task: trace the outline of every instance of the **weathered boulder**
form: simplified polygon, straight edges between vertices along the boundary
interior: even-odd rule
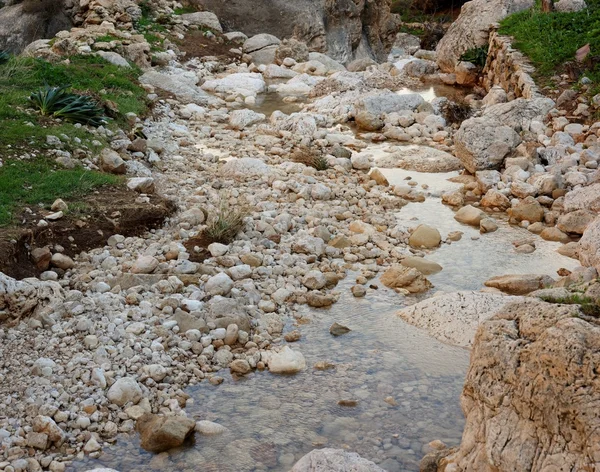
[[[593,267],[600,272],[600,217],[597,217],[594,221],[589,224],[584,232],[579,244],[579,260],[583,266]]]
[[[228,177],[232,177],[242,179],[246,179],[252,177],[258,177],[270,174],[272,169],[263,161],[257,158],[239,158],[237,159],[232,159],[226,162],[220,170],[221,175]]]
[[[586,4],[585,0],[560,0],[554,4],[555,10],[559,12],[577,12],[587,8],[587,4]]]
[[[192,103],[199,105],[207,105],[215,100],[214,97],[211,97],[205,92],[196,86],[197,78],[182,74],[176,75],[171,75],[153,70],[144,73],[139,79],[140,83],[148,85],[175,95],[177,99],[186,104]]]
[[[552,99],[545,97],[530,99],[520,98],[504,103],[500,103],[489,106],[485,109],[483,116],[489,119],[497,121],[518,131],[523,130],[528,131],[530,127],[532,120],[543,122],[549,111],[556,105]]]
[[[269,369],[270,373],[285,374],[293,374],[301,371],[306,368],[306,362],[301,352],[296,350],[293,350],[287,346],[285,346],[278,351],[268,351],[262,354],[262,357]]]
[[[534,197],[528,196],[507,211],[510,217],[518,222],[523,221],[528,221],[531,223],[541,222],[544,218],[544,209]]]
[[[455,136],[455,153],[467,170],[472,173],[482,170],[500,168],[505,158],[521,143],[521,139],[514,129],[499,122],[485,117],[470,118],[464,121]]]
[[[136,404],[142,399],[143,394],[139,385],[135,379],[131,377],[122,377],[115,382],[110,388],[107,393],[108,400],[119,406],[123,406],[129,402]]]
[[[60,31],[70,29],[73,25],[70,18],[58,2],[57,7],[50,11],[40,1],[40,8],[33,2],[22,2],[0,8],[0,50],[6,50],[16,54],[21,52],[28,45],[37,40],[45,38],[51,38]]]
[[[462,164],[459,159],[447,152],[426,146],[411,145],[402,146],[395,152],[383,156],[377,159],[377,166],[384,168],[401,168],[407,170],[420,172],[437,173],[450,172],[462,169]]]
[[[467,205],[456,212],[454,219],[464,224],[478,227],[480,224],[482,219],[486,216],[485,212],[477,208],[470,205]]]
[[[202,89],[211,92],[226,94],[237,94],[245,97],[254,96],[266,90],[266,84],[262,75],[258,73],[235,73],[219,79],[207,80],[202,85]]]
[[[423,225],[419,225],[411,235],[409,239],[409,245],[414,248],[419,248],[423,247],[428,249],[435,248],[439,246],[441,242],[441,235],[437,229],[427,225],[421,224]]]
[[[401,264],[406,267],[410,267],[416,269],[424,275],[430,275],[435,274],[443,270],[442,266],[437,263],[418,256],[410,256],[402,259]]]
[[[228,29],[232,31],[240,30],[249,36],[268,33],[281,39],[294,38],[305,43],[311,51],[325,53],[332,58],[345,64],[357,58],[373,57],[383,61],[395,38],[397,18],[390,14],[390,0],[374,0],[367,2],[356,2],[352,0],[296,0],[292,2],[285,0],[239,0],[235,1],[209,0],[199,0],[199,4],[203,9],[214,12]]]
[[[235,110],[230,113],[230,117],[229,122],[231,127],[236,130],[242,130],[248,127],[265,120],[266,118],[265,114],[258,113],[248,109],[244,109],[240,110]]]
[[[425,101],[423,97],[417,93],[401,95],[387,90],[370,94],[360,99],[356,105],[354,113],[354,117],[357,125],[366,130],[378,130],[384,127],[384,116],[389,113],[396,112],[403,110],[414,110]]]
[[[40,317],[44,317],[50,315],[64,299],[64,293],[60,285],[55,282],[42,282],[36,279],[26,279],[18,281],[0,272],[0,323],[7,321],[13,323],[27,316]]]
[[[425,292],[434,286],[431,283],[420,271],[415,268],[411,268],[396,264],[391,266],[381,277],[381,281],[387,288],[400,288],[412,293],[418,293]]]
[[[222,27],[218,18],[214,13],[207,11],[203,11],[201,12],[197,12],[189,13],[181,15],[182,19],[193,25],[195,25],[212,30],[217,32],[222,33],[223,31]]]
[[[578,188],[570,192],[565,196],[564,205],[564,212],[571,212],[577,210],[587,210],[595,212],[600,212],[600,183],[595,183],[585,187]]]
[[[485,282],[486,287],[491,287],[512,295],[524,295],[537,290],[545,288],[553,283],[554,281],[550,276],[541,274],[516,274],[512,275],[506,275],[493,277]]]
[[[400,310],[397,314],[405,321],[413,325],[427,330],[430,335],[443,342],[463,347],[470,347],[473,342],[476,332],[482,322],[490,318],[500,311],[506,304],[524,298],[491,293],[464,291],[435,296]]]
[[[549,304],[534,299],[508,305],[491,319],[484,322],[478,330],[471,355],[471,362],[462,395],[461,402],[466,419],[462,442],[458,450],[440,461],[440,471],[459,470],[485,472],[540,471],[553,470],[593,470],[596,465],[600,440],[600,412],[596,406],[600,400],[600,393],[594,368],[600,361],[600,328],[595,320],[589,318],[583,319],[577,306]]]
[[[140,435],[140,441],[142,448],[150,452],[159,453],[181,446],[189,435],[193,433],[196,426],[196,422],[189,418],[181,416],[168,416],[146,413],[137,420],[136,425],[136,429]]]
[[[535,4],[534,0],[473,0],[463,4],[459,17],[454,21],[446,34],[439,42],[436,49],[436,55],[439,67],[444,72],[452,73],[461,56],[467,51],[474,48],[485,46],[488,42],[490,25],[498,22],[510,14],[530,8]]]
[[[302,457],[289,472],[386,472],[374,463],[363,458],[357,454],[339,449],[325,448],[327,449],[314,450]]]

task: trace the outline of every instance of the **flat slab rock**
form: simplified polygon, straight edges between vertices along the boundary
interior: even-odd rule
[[[377,159],[376,163],[378,167],[387,168],[399,168],[412,171],[434,173],[451,172],[464,169],[460,159],[446,152],[426,146],[409,145],[401,147],[398,151]]]
[[[327,448],[326,449],[314,450],[301,458],[294,466],[290,472],[386,472],[381,468],[374,463],[363,458],[356,453],[349,452],[342,450]]]
[[[448,293],[430,298],[401,310],[396,314],[410,324],[426,330],[430,335],[443,342],[462,347],[471,347],[477,330],[482,322],[490,318],[500,311],[507,303],[524,300],[524,298],[499,294],[470,291]]]

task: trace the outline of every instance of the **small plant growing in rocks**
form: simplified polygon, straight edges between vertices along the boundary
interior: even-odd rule
[[[481,69],[485,66],[487,59],[489,45],[484,46],[470,49],[463,54],[460,58],[460,61],[469,62],[475,65]]]
[[[325,156],[321,152],[308,147],[301,147],[296,149],[292,155],[292,160],[295,162],[301,163],[307,166],[315,168],[318,171],[324,171],[328,169],[329,165]]]
[[[215,213],[208,221],[207,227],[204,231],[204,236],[212,241],[224,244],[229,244],[243,227],[244,223],[244,218],[250,214],[250,208],[247,202],[243,201],[238,201],[233,205],[227,193],[219,196],[218,203],[215,208]]]
[[[470,118],[473,112],[472,107],[464,100],[458,100],[456,101],[448,101],[443,105],[442,110],[442,114],[447,123],[460,125],[464,121],[469,118]]]

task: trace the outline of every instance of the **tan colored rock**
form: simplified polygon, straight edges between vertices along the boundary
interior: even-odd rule
[[[480,221],[480,231],[482,234],[487,233],[495,232],[498,228],[498,226],[496,222],[493,218],[488,217],[484,218]]]
[[[596,321],[582,319],[577,306],[549,304],[538,300],[528,300],[508,305],[479,328],[471,355],[471,363],[463,391],[461,402],[466,419],[462,442],[458,450],[439,462],[439,471],[508,472],[523,471],[596,470],[600,451],[600,411],[596,406],[600,401],[600,392],[594,367],[600,363],[600,328]]]
[[[424,292],[433,287],[430,281],[418,270],[414,268],[405,267],[401,265],[393,265],[381,276],[381,281],[387,288],[401,288],[406,290],[410,293],[419,293]]]
[[[552,284],[554,281],[550,276],[537,274],[512,274],[510,275],[496,276],[486,281],[485,284],[488,287],[496,288],[506,293],[514,295],[524,295],[537,290],[542,289]]]
[[[456,212],[454,219],[462,223],[467,224],[473,226],[479,226],[481,221],[487,215],[483,211],[470,205],[467,205]]]
[[[508,211],[510,216],[517,221],[529,221],[530,223],[541,222],[544,218],[544,210],[543,208],[536,199],[530,196],[526,198],[510,209]]]
[[[370,173],[369,175],[370,179],[375,181],[378,185],[385,186],[389,186],[389,183],[387,179],[379,169],[373,169]]]
[[[181,446],[189,435],[193,433],[196,424],[194,420],[181,416],[167,416],[147,413],[136,421],[136,430],[140,433],[141,446],[146,450],[157,453],[166,451]]]
[[[566,234],[556,227],[548,227],[543,230],[540,234],[543,239],[549,241],[555,241],[565,243],[571,242],[571,238]]]
[[[582,265],[588,267],[593,267],[598,271],[600,271],[600,217],[598,217],[587,227],[579,243],[579,259]]]
[[[420,271],[424,275],[432,275],[438,273],[443,270],[442,266],[435,262],[426,259],[421,257],[413,256],[402,259],[401,264],[406,267],[414,268]]]
[[[558,219],[557,224],[558,229],[566,233],[583,234],[588,226],[595,218],[596,214],[587,210],[575,210],[575,211],[561,215]]]
[[[414,248],[425,248],[429,249],[438,247],[441,242],[441,235],[437,229],[427,225],[421,224],[423,225],[419,225],[411,235],[409,239],[409,245]]]

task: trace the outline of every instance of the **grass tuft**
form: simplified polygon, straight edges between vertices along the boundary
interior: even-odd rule
[[[238,233],[244,226],[244,218],[248,216],[251,212],[248,204],[237,202],[234,206],[230,201],[227,194],[219,195],[219,200],[214,213],[208,220],[208,224],[204,231],[204,235],[212,241],[224,244],[228,244],[233,241]]]
[[[313,149],[309,147],[304,146],[296,149],[292,155],[291,160],[295,162],[301,163],[307,166],[315,168],[318,171],[324,171],[329,169],[329,165],[327,160],[323,153],[317,150]]]

